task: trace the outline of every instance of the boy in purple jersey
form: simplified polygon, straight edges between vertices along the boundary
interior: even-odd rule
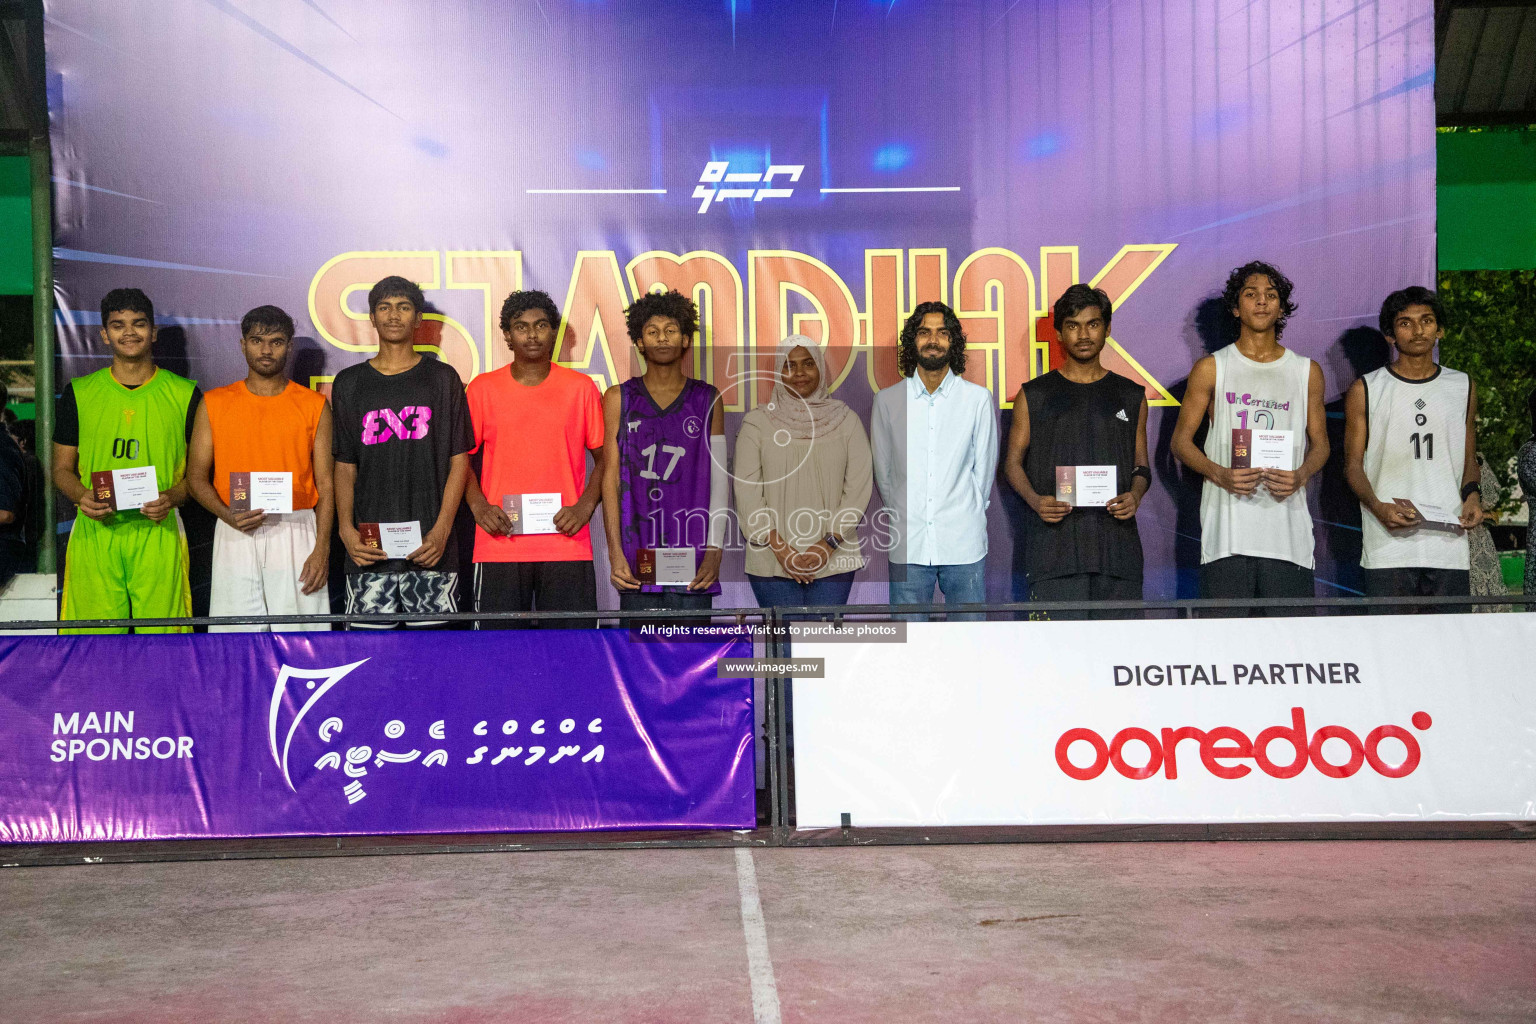
[[[684,375],[684,358],[691,347],[698,317],[694,302],[679,292],[645,294],[626,310],[627,332],[646,362],[645,374],[609,388],[602,399],[605,423],[603,505],[612,581],[619,592],[621,610],[710,608],[720,589],[718,579],[726,511],[726,465],[723,410],[716,387]],[[691,563],[691,580],[677,574]]]

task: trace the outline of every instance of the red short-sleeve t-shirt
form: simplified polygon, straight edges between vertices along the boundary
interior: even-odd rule
[[[587,484],[587,451],[603,446],[602,397],[591,377],[554,364],[544,382],[530,388],[514,380],[509,366],[479,375],[466,390],[475,442],[484,455],[479,483],[488,501],[498,505],[506,494],[560,492],[562,506],[574,504]],[[558,533],[493,537],[477,526],[473,560],[477,562],[519,562],[591,560],[592,554],[589,525],[570,538]]]

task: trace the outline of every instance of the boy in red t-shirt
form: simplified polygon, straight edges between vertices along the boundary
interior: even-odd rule
[[[477,376],[466,389],[475,442],[481,455],[480,471],[470,473],[465,495],[477,524],[473,561],[476,611],[596,611],[597,605],[589,522],[600,499],[603,461],[602,398],[592,378],[551,362],[560,315],[550,296],[543,291],[514,291],[503,303],[499,324],[514,361],[509,366]],[[591,627],[596,621],[580,619],[547,623],[552,626]],[[507,621],[485,621],[480,628],[507,628]],[[588,454],[596,465],[587,472]]]

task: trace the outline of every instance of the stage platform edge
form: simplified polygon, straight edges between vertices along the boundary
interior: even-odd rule
[[[864,828],[716,830],[278,837],[251,839],[146,840],[0,845],[0,869],[34,867],[321,857],[657,849],[961,845],[1044,843],[1422,840],[1536,840],[1536,821],[1401,822],[1304,822],[1203,824],[972,826],[935,828]]]

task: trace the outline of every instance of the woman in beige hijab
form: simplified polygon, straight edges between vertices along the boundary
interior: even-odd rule
[[[870,448],[864,425],[845,403],[828,397],[826,368],[820,344],[802,335],[792,335],[781,341],[775,365],[776,380],[769,403],[746,413],[736,438],[734,474],[737,513],[747,539],[746,572],[760,607],[847,604],[855,572],[865,564],[857,531],[871,496],[873,476]]]

